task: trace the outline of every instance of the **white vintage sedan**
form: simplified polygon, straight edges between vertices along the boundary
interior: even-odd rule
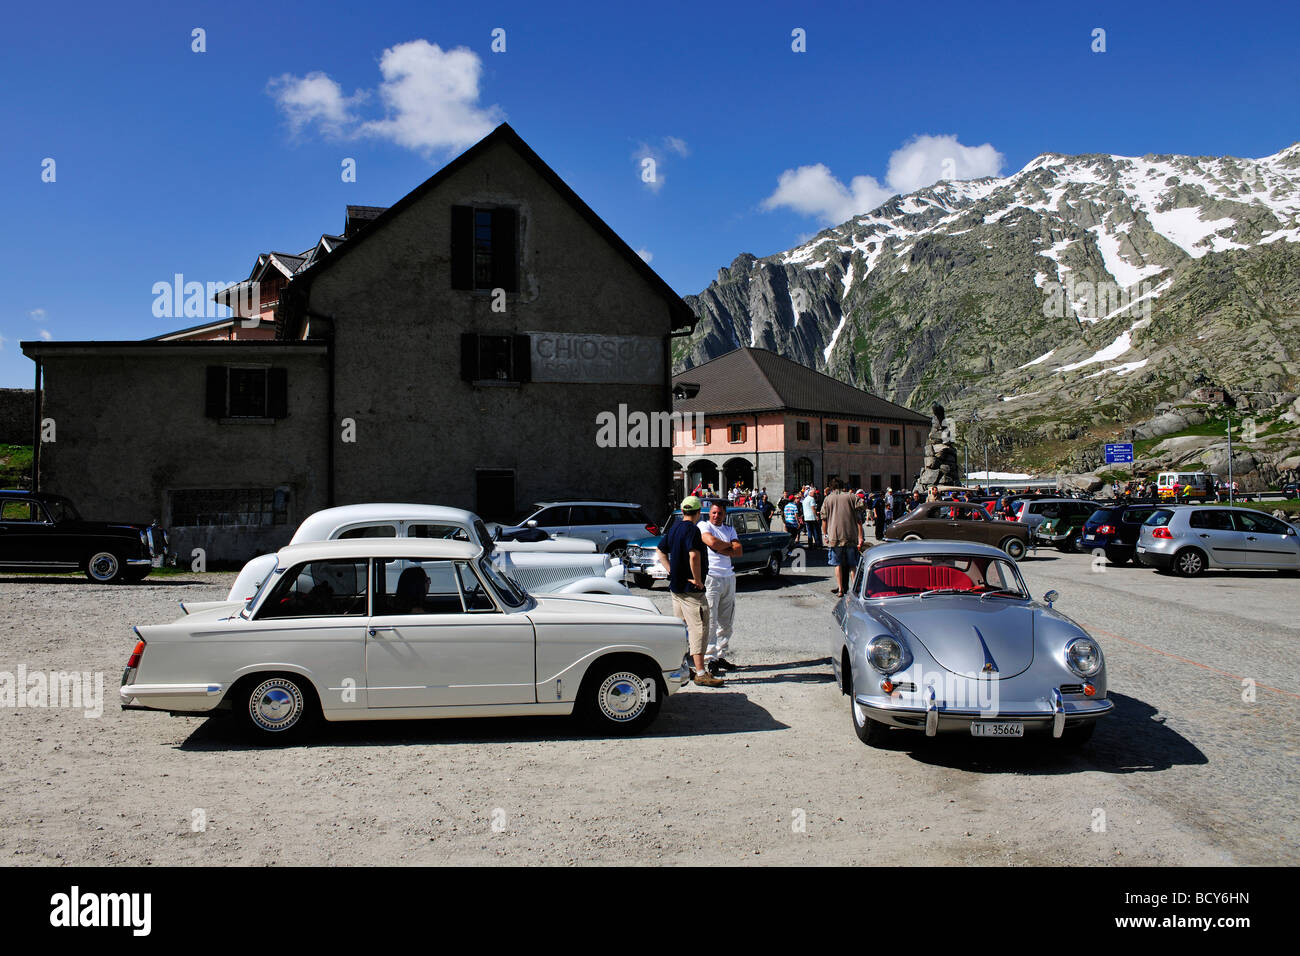
[[[364,503],[327,508],[310,515],[301,523],[289,543],[293,545],[324,540],[364,538],[445,538],[479,543],[498,570],[509,575],[531,593],[630,594],[622,579],[625,573],[622,563],[613,557],[596,553],[594,543],[580,539],[531,542],[507,542],[494,540],[481,518],[472,512],[452,507],[405,503]],[[227,600],[249,600],[275,566],[275,554],[256,556],[245,565],[232,586]],[[184,602],[182,607],[188,614],[206,605]]]
[[[277,553],[275,568],[250,601],[213,602],[172,623],[134,628],[138,641],[125,670],[120,691],[123,708],[200,716],[230,710],[256,738],[275,743],[300,736],[318,717],[330,721],[577,713],[601,733],[635,734],[653,721],[663,700],[687,679],[681,664],[687,644],[684,622],[659,613],[650,601],[629,595],[530,595],[492,565],[477,543],[438,539],[359,538],[289,546]]]

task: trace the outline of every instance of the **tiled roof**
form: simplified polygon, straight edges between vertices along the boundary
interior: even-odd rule
[[[929,417],[838,380],[764,349],[740,348],[672,377],[674,389],[681,383],[698,384],[699,390],[693,397],[674,398],[674,410],[680,412],[726,413],[789,410],[929,424]]]

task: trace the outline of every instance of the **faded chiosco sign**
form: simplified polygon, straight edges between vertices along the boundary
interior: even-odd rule
[[[659,385],[664,383],[663,341],[653,336],[625,336],[535,331],[528,333],[531,341],[531,378],[536,382],[642,385]]]

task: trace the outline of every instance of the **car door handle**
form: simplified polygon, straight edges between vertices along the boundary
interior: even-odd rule
[[[1199,536],[1202,538],[1209,538],[1210,536],[1206,533],[1201,533]]]
[[[1247,536],[1246,540],[1250,541],[1254,541],[1258,539],[1254,536]]]
[[[370,626],[367,633],[371,636],[375,636],[379,631],[389,632],[397,630],[395,626]]]

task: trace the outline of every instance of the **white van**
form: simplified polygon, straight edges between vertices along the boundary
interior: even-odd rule
[[[1161,498],[1175,498],[1175,486],[1179,487],[1178,498],[1202,499],[1207,497],[1205,489],[1207,481],[1212,489],[1217,487],[1219,479],[1216,474],[1198,471],[1199,472],[1166,472],[1158,474],[1157,487],[1157,495]]]

